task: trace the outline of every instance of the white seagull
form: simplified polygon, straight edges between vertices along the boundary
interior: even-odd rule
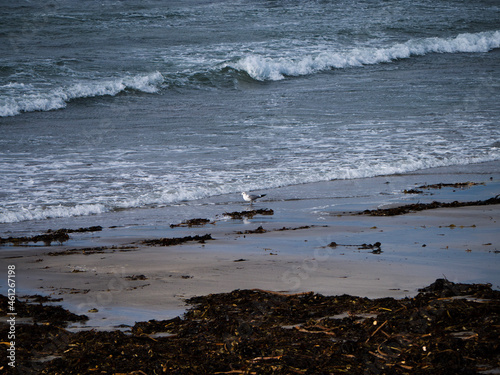
[[[249,194],[245,192],[242,192],[243,199],[251,204],[256,200],[265,196],[267,195],[265,194],[259,195]]]

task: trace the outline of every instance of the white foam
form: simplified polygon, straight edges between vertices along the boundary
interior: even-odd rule
[[[6,88],[21,89],[30,88],[34,87],[30,84],[28,84],[13,82],[9,82],[9,83],[4,85],[0,85],[0,89]]]
[[[108,96],[114,96],[128,89],[136,90],[148,93],[155,93],[159,91],[161,85],[164,81],[162,74],[158,72],[142,75],[128,76],[114,79],[78,82],[66,87],[59,87],[46,92],[32,88],[30,91],[26,92],[27,85],[14,83],[10,83],[8,87],[10,89],[15,88],[22,89],[15,95],[6,98],[0,102],[0,117],[13,116],[24,112],[43,111],[47,111],[65,108],[69,101],[79,98],[85,98],[110,95]]]
[[[273,58],[261,55],[250,54],[233,63],[226,64],[226,66],[245,72],[255,80],[264,81],[274,81],[281,80],[288,76],[298,76],[307,75],[335,68],[339,69],[343,68],[384,63],[419,55],[425,55],[431,53],[474,53],[487,52],[496,48],[500,48],[500,31],[461,34],[453,38],[431,38],[412,40],[402,43],[395,44],[389,47],[379,48],[366,47],[353,49],[348,51],[325,51],[314,54],[300,55],[293,57],[287,57]]]
[[[52,218],[64,218],[78,216],[85,216],[103,213],[109,211],[103,204],[81,204],[83,205],[69,206],[60,205],[51,207],[43,207],[30,205],[17,208],[14,210],[9,210],[7,209],[0,213],[0,223],[11,223],[32,220],[40,220]]]
[[[163,176],[149,177],[145,184],[137,184],[137,189],[132,190],[126,186],[117,185],[99,184],[91,192],[77,191],[74,195],[81,195],[79,204],[34,204],[12,203],[0,210],[0,223],[12,223],[33,220],[41,220],[53,218],[64,218],[94,215],[109,212],[117,208],[122,209],[169,205],[244,191],[260,191],[287,186],[332,180],[366,178],[387,175],[402,174],[434,167],[444,167],[454,165],[466,165],[500,159],[500,152],[489,155],[464,157],[466,156],[439,157],[416,155],[406,155],[404,159],[399,158],[380,160],[372,158],[360,158],[356,160],[340,160],[333,165],[327,162],[320,163],[313,168],[302,165],[291,165],[285,170],[273,168],[249,170],[243,178],[237,171],[221,171],[213,174],[205,173],[195,178],[184,179],[179,174],[177,180]],[[50,192],[41,192],[40,199],[50,200]],[[150,188],[152,183],[155,187],[153,192]],[[85,203],[94,200],[98,203]]]

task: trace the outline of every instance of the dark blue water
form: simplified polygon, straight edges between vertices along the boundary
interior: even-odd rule
[[[154,207],[223,194],[311,182],[402,173],[438,166],[464,165],[500,159],[500,4],[496,1],[333,1],[102,1],[98,2],[54,1],[42,4],[26,1],[3,4],[0,20],[0,223],[94,214],[135,207]]]

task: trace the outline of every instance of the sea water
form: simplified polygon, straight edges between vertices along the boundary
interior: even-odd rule
[[[82,2],[56,0],[42,3],[29,1],[3,2],[0,17],[0,224],[33,223],[55,218],[83,217],[139,208],[175,207],[215,196],[230,197],[241,191],[259,191],[307,183],[409,173],[433,167],[463,166],[500,159],[500,4],[496,1],[403,0],[329,1],[260,0],[116,1]],[[360,192],[346,190],[341,196],[356,196]]]

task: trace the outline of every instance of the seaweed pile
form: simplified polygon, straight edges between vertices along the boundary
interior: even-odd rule
[[[45,305],[42,303],[51,302],[57,302],[62,299],[53,299],[49,297],[35,295],[23,297],[29,302],[23,302],[17,299],[15,303],[16,318],[31,318],[36,326],[36,324],[40,323],[44,325],[49,322],[52,324],[60,326],[65,326],[67,322],[75,322],[88,320],[88,317],[84,315],[77,315],[66,310],[59,306]],[[8,297],[0,294],[0,316],[7,316]],[[7,336],[0,336],[3,338]]]
[[[373,244],[368,244],[364,243],[360,245],[353,245],[339,244],[335,242],[331,242],[328,246],[328,247],[333,248],[337,248],[338,246],[347,247],[355,247],[359,250],[370,250],[374,254],[380,254],[382,253],[381,244],[380,242],[376,242]]]
[[[286,231],[292,231],[305,229],[309,229],[315,226],[313,225],[314,226],[310,226],[290,227],[284,227],[277,229],[267,230],[260,226],[254,230],[237,231],[236,234],[261,234],[266,233],[270,231],[281,231],[279,232]],[[327,228],[327,225],[323,226]]]
[[[422,210],[441,208],[451,208],[471,206],[478,206],[500,204],[500,194],[494,197],[486,200],[481,201],[477,201],[461,202],[457,201],[446,203],[448,202],[441,202],[435,201],[427,204],[423,203],[418,203],[412,204],[391,208],[371,210],[366,210],[360,213],[361,214],[373,216],[392,216],[406,214],[411,212],[424,211]]]
[[[236,234],[262,234],[267,232],[268,231],[261,226],[260,226],[254,230],[237,231]]]
[[[70,333],[52,324],[19,326],[19,331],[32,332],[19,340],[18,349],[21,373],[62,374],[117,374],[333,374],[473,374],[500,368],[500,292],[492,289],[490,284],[455,284],[441,278],[413,298],[398,300],[392,298],[372,299],[344,295],[328,297],[310,292],[290,295],[260,290],[236,290],[232,292],[192,298],[187,301],[192,306],[183,318],[136,323],[130,335],[121,331],[105,332],[86,331]],[[52,348],[50,360],[47,351],[41,353],[39,347]],[[0,362],[0,368],[7,369],[8,374],[17,373]],[[40,330],[51,330],[49,334]]]
[[[61,244],[69,240],[70,238],[68,233],[72,233],[93,232],[102,230],[102,226],[91,226],[93,227],[74,229],[68,229],[64,228],[56,230],[49,229],[44,233],[39,235],[31,236],[16,237],[0,238],[0,245],[3,244],[10,243],[16,246],[26,245],[31,242],[35,243],[39,242],[43,242],[45,246],[51,246],[52,242],[57,242]]]
[[[203,226],[211,222],[210,221],[209,219],[199,218],[193,218],[195,219],[190,219],[177,224],[170,224],[171,229],[172,228],[179,227],[188,227],[199,226]]]
[[[440,189],[448,187],[453,188],[464,189],[479,185],[485,185],[485,183],[465,182],[461,183],[440,183],[436,184],[424,185],[417,187],[420,189],[425,189],[429,190],[434,189]],[[421,190],[413,189],[408,189],[403,190],[404,195],[405,194],[420,194],[425,193]]]
[[[177,245],[188,242],[195,241],[200,243],[204,243],[208,240],[213,240],[210,234],[206,234],[202,236],[197,235],[193,236],[178,237],[170,238],[165,238],[145,240],[140,243],[150,246],[172,246]]]
[[[20,246],[25,245],[31,242],[34,243],[43,242],[45,246],[51,246],[52,242],[57,242],[60,244],[69,240],[69,236],[67,232],[61,231],[47,231],[46,233],[38,235],[30,236],[16,237],[0,238],[0,244],[5,244],[10,243],[16,246]]]
[[[61,251],[53,252],[49,252],[45,255],[52,256],[61,256],[78,254],[87,255],[108,253],[112,253],[118,251],[122,252],[133,251],[138,248],[135,246],[129,245],[119,246],[114,245],[112,246],[104,246],[81,248],[77,248],[69,249]]]
[[[274,215],[274,211],[271,209],[260,209],[256,210],[239,211],[231,212],[226,212],[222,215],[230,217],[232,219],[241,219],[246,218],[250,219],[254,217],[256,215]]]
[[[455,183],[442,183],[426,185],[419,186],[419,188],[424,189],[441,189],[445,187],[459,188],[463,189],[472,187],[473,186],[481,185],[485,185],[485,183],[478,183],[467,181],[469,182]]]
[[[250,219],[257,215],[274,215],[274,211],[271,209],[259,209],[255,210],[238,211],[230,212],[225,212],[221,215],[228,217],[232,219],[241,219],[245,218]],[[195,218],[187,220],[177,224],[170,224],[170,228],[184,227],[203,226],[207,224],[214,224],[217,222],[208,220],[210,219],[198,218]]]

